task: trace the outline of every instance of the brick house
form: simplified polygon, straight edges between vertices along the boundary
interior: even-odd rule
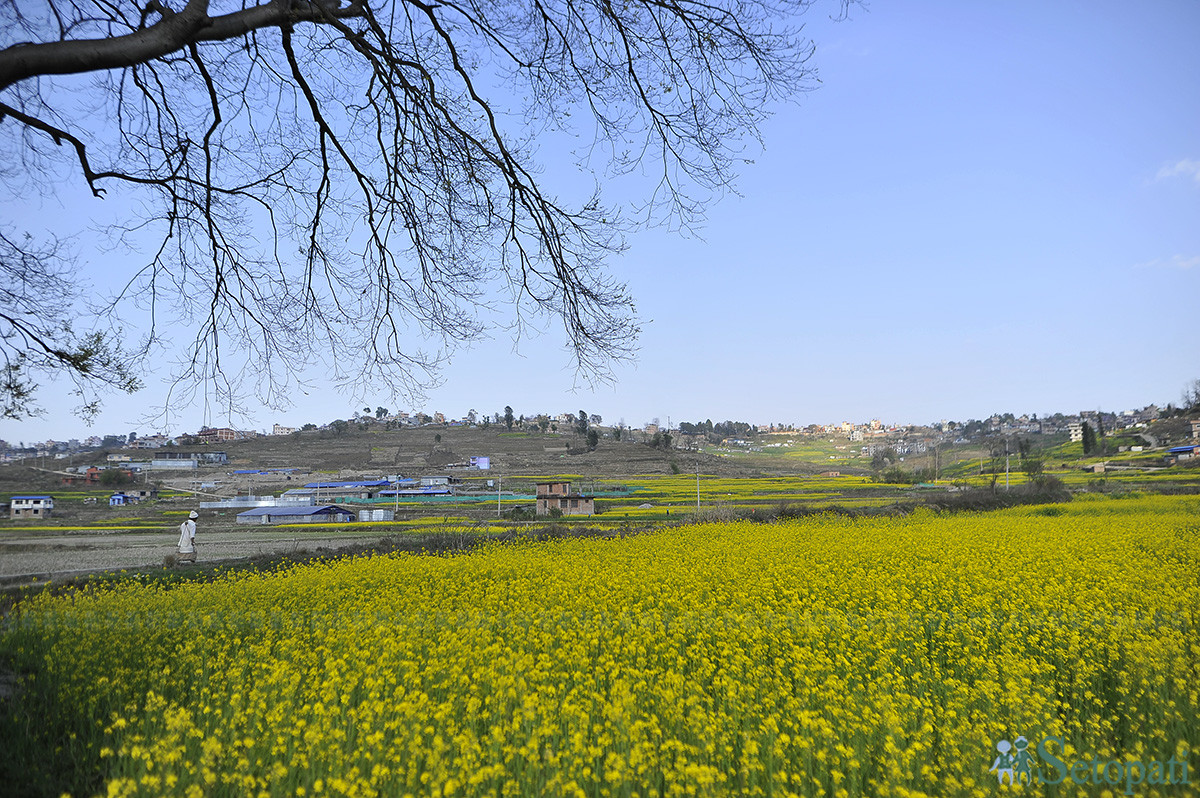
[[[254,431],[237,430],[230,428],[217,428],[203,427],[194,435],[203,443],[208,444],[231,441],[249,440],[258,437],[258,433]]]
[[[563,515],[595,515],[595,497],[570,492],[570,481],[538,482],[536,492],[536,514],[540,516],[549,515],[556,509]]]

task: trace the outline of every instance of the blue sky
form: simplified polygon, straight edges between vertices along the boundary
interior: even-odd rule
[[[1200,199],[1200,2],[874,3],[837,23],[818,5],[805,16],[822,86],[781,108],[762,130],[766,150],[749,152],[734,195],[711,207],[705,227],[690,237],[655,229],[633,235],[627,254],[610,262],[611,273],[627,282],[645,322],[638,360],[616,370],[616,382],[594,388],[577,383],[554,329],[518,345],[501,337],[457,356],[419,410],[493,413],[510,404],[518,414],[586,410],[612,421],[735,419],[759,423],[824,423],[879,418],[892,423],[923,423],[1011,412],[1117,410],[1178,400],[1185,383],[1199,377]],[[133,397],[115,397],[90,431],[44,390],[45,419],[0,423],[0,438],[16,441],[157,429],[139,420],[164,392],[153,380]],[[361,401],[329,389],[298,397],[294,408],[235,422],[244,427],[325,422],[377,404],[403,410],[382,391]],[[183,408],[170,433],[227,421],[216,410]],[[567,164],[547,163],[548,174],[561,181]],[[96,253],[88,269],[104,269],[104,254]]]

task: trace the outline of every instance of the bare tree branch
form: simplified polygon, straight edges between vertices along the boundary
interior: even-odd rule
[[[538,317],[559,321],[581,374],[604,379],[613,363],[632,356],[639,330],[631,295],[603,269],[632,223],[597,193],[579,202],[561,200],[540,172],[535,147],[541,135],[593,131],[580,156],[598,166],[588,177],[596,183],[649,165],[660,177],[641,210],[646,220],[695,225],[711,199],[730,188],[744,148],[775,101],[792,99],[813,86],[812,49],[793,22],[808,0],[299,0],[179,0],[175,9],[165,0],[0,0],[0,80],[0,152],[0,185],[54,190],[54,175],[80,176],[97,199],[115,185],[142,192],[145,211],[109,231],[112,244],[148,253],[134,265],[98,320],[145,313],[149,343],[174,354],[177,391],[206,385],[232,404],[251,390],[260,402],[283,405],[313,364],[323,363],[338,386],[385,385],[411,397],[436,378],[437,365],[456,348],[507,324],[520,335]],[[0,294],[0,326],[11,334],[9,354],[78,351],[62,326],[29,327]],[[22,251],[47,274],[61,274],[62,252],[30,246]],[[68,359],[59,365],[91,380]],[[69,301],[58,317],[78,315]]]
[[[141,27],[127,34],[100,38],[76,39],[63,37],[56,41],[33,43],[21,42],[0,50],[0,90],[33,76],[74,74],[131,67],[177,53],[200,42],[216,42],[242,38],[253,31],[307,22],[319,23],[362,15],[363,6],[356,0],[341,8],[336,0],[324,3],[276,0],[215,17],[208,16],[209,0],[190,0],[182,12],[174,13],[156,0],[151,0],[143,9],[141,17],[142,24],[152,14],[158,13],[159,21],[148,27]],[[60,36],[65,33],[56,5],[52,3],[51,8],[60,22]]]

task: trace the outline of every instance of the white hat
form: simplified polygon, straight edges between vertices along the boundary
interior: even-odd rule
[[[199,517],[197,512],[193,510],[193,511],[190,512],[189,517],[191,519],[196,519]]]

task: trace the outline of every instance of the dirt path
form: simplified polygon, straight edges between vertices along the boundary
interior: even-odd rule
[[[69,532],[63,534],[5,535],[0,541],[0,582],[8,584],[95,572],[161,566],[166,556],[175,553],[175,533],[149,532],[100,533],[87,531]],[[381,532],[340,532],[332,536],[328,530],[264,529],[256,528],[202,533],[197,536],[198,562],[231,561],[266,555],[280,555],[321,548],[334,549],[367,542],[385,537]]]

